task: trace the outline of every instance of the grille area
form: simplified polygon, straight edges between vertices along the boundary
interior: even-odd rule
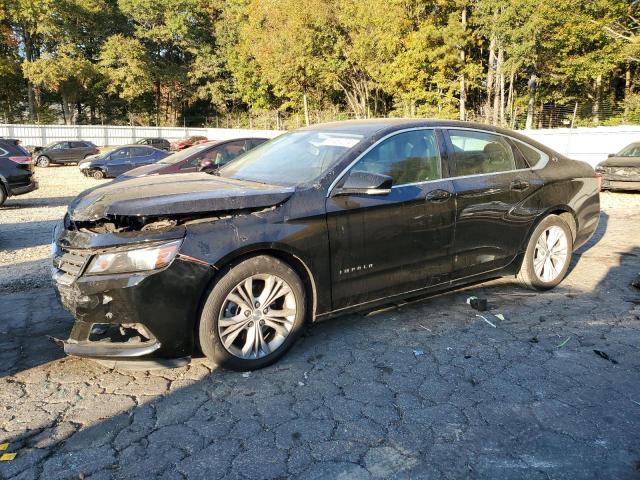
[[[54,258],[53,264],[59,271],[64,272],[60,279],[61,283],[69,284],[79,276],[81,275],[91,255],[89,252],[62,250],[63,254]]]

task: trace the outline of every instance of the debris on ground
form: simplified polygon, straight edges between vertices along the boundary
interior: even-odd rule
[[[500,320],[504,321],[505,319],[504,315],[500,313],[493,315]]]
[[[494,328],[497,328],[496,325],[489,321],[488,319],[481,315],[475,315],[485,321],[488,324]]]
[[[561,348],[567,344],[570,339],[570,337],[567,337],[563,342],[556,346],[556,348]]]
[[[604,359],[614,364],[618,364],[618,362],[614,359],[610,357],[607,353],[599,350],[593,350],[594,353]]]
[[[416,357],[424,355],[426,353],[422,350],[413,350],[413,353]]]
[[[244,372],[243,374],[242,372],[242,377],[247,378],[249,378],[251,374],[251,372]]]
[[[539,343],[539,342],[538,338],[534,336],[535,337],[532,337],[529,341],[530,343],[535,344]]]
[[[472,296],[467,298],[467,304],[468,304],[473,308],[479,311],[486,311],[487,309],[487,299],[485,298],[479,298],[475,296]]]
[[[1,444],[0,445],[0,451],[3,451],[8,449],[9,447],[9,443],[3,443]]]
[[[634,288],[640,289],[640,274],[638,274],[636,278],[636,279],[631,282],[631,286],[636,287]]]

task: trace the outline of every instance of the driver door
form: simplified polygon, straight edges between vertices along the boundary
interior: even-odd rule
[[[380,142],[371,149],[355,164],[330,193],[326,205],[331,255],[331,266],[333,289],[333,308],[338,309],[434,285],[448,282],[452,268],[451,249],[453,238],[455,214],[455,198],[451,181],[443,179],[440,151],[440,135],[433,129],[417,129],[396,134]],[[393,177],[393,186],[390,193],[383,195],[356,194],[336,195],[337,190],[353,171],[382,174]]]

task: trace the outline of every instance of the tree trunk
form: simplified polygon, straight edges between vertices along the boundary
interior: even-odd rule
[[[629,111],[629,101],[631,93],[633,88],[632,83],[632,75],[630,62],[627,62],[625,72],[625,100],[624,104],[625,104],[624,110],[625,116]]]
[[[466,81],[465,76],[466,56],[464,40],[467,38],[463,38],[463,43],[460,47],[459,55],[461,68],[460,79],[459,81],[460,85],[459,119],[463,121],[466,119]],[[466,5],[462,7],[461,18],[463,37],[466,37],[467,19],[467,8]]]
[[[533,120],[535,101],[535,94],[537,79],[535,75],[532,75],[528,83],[528,97],[527,116],[525,129],[531,129],[533,126]]]
[[[594,98],[594,103],[592,109],[593,122],[598,126],[600,122],[600,109],[602,89],[602,75],[597,75],[594,86],[595,93]]]
[[[509,119],[512,124],[513,116],[514,118],[513,111],[514,86],[515,78],[515,68],[512,68],[510,74],[508,94],[507,101],[507,108]]]
[[[495,51],[496,43],[496,38],[494,33],[492,35],[490,42],[488,62],[487,71],[487,87],[486,85],[487,92],[485,110],[485,120],[488,124],[491,117],[491,110],[493,93],[494,79],[494,66],[496,59]]]
[[[505,77],[503,65],[503,62],[501,62],[500,77],[500,125],[503,126],[505,125]],[[503,53],[501,49],[501,56]]]
[[[306,93],[305,95],[304,93],[303,98],[304,115],[305,121],[305,125],[308,126],[310,125],[309,116],[308,105],[308,101]]]
[[[504,91],[500,92],[500,82],[504,80],[502,72],[502,66],[504,55],[503,49],[501,46],[498,48],[498,52],[496,64],[496,70],[494,78],[495,79],[494,94],[492,117],[492,124],[497,126],[500,111],[501,101],[504,97]],[[501,92],[502,98],[500,95]]]

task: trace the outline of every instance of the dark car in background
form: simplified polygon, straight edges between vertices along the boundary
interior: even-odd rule
[[[213,175],[199,173],[133,178],[85,191],[74,200],[54,232],[53,278],[63,304],[77,317],[64,349],[70,355],[107,358],[162,356],[186,357],[199,348],[218,365],[240,370],[261,368],[277,360],[294,342],[309,322],[502,276],[515,276],[527,287],[546,291],[560,283],[568,271],[573,251],[588,241],[597,228],[599,217],[599,180],[591,166],[568,158],[514,131],[466,122],[388,119],[322,124],[287,133],[234,160]]]
[[[175,153],[151,165],[139,167],[124,174],[125,177],[135,177],[176,173],[187,173],[199,171],[215,171],[240,155],[260,145],[268,140],[267,138],[242,138],[215,142],[201,143]]]
[[[144,138],[139,140],[134,144],[139,145],[144,145],[151,146],[158,149],[165,150],[170,150],[171,144],[167,139],[157,137],[153,138]]]
[[[28,193],[38,188],[38,185],[34,178],[33,165],[32,159],[27,150],[20,146],[20,142],[16,139],[0,138],[0,206],[4,203],[8,197]]]
[[[104,153],[80,163],[79,167],[82,173],[97,179],[112,177],[116,177],[132,169],[139,167],[153,164],[158,161],[163,159],[170,154],[166,151],[147,146],[137,145],[131,145],[117,148],[111,151]]]
[[[596,167],[596,172],[602,176],[602,190],[627,190],[640,191],[640,142],[629,144],[618,153],[609,155],[608,159],[599,163]]]
[[[190,136],[180,140],[171,143],[170,150],[175,151],[179,151],[189,147],[199,142],[208,141],[207,137],[203,136],[199,136]]]
[[[73,141],[61,141],[53,142],[43,147],[36,147],[32,155],[37,166],[42,167],[47,167],[51,164],[61,164],[78,163],[89,156],[98,154],[99,150],[92,142],[71,140]]]

